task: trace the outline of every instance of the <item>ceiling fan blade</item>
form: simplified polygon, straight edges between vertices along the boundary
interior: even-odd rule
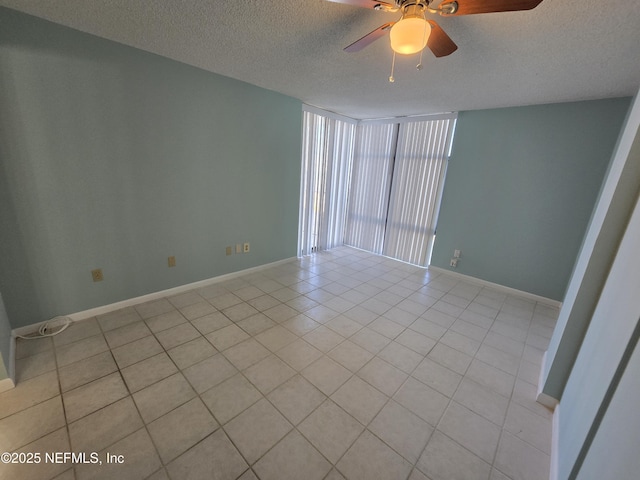
[[[366,47],[381,37],[387,34],[394,22],[389,22],[379,27],[375,30],[364,36],[355,42],[348,46],[344,48],[344,51],[351,53],[359,51]]]
[[[458,7],[456,11],[451,15],[463,15],[487,13],[513,11],[529,10],[538,6],[544,0],[457,0],[453,2],[446,0],[440,5],[446,13],[446,5],[453,3],[457,3]]]
[[[427,46],[433,53],[437,57],[443,57],[451,54],[459,48],[453,41],[435,21],[429,20],[428,22],[431,27],[431,32],[428,41]]]
[[[380,5],[384,7],[392,8],[396,9],[395,5],[385,2],[378,1],[372,0],[326,0],[331,2],[345,4],[365,8],[376,9],[376,6]]]

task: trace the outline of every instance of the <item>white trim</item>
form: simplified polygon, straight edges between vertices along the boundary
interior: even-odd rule
[[[552,419],[552,441],[551,450],[550,465],[549,480],[558,480],[559,439],[560,411],[560,404],[558,404],[555,409]]]
[[[8,378],[0,380],[0,393],[7,391],[15,387],[15,385],[12,379],[11,378]]]
[[[446,112],[435,114],[422,114],[409,116],[395,117],[388,117],[364,119],[357,119],[342,115],[331,111],[325,110],[319,107],[303,103],[302,110],[320,115],[325,117],[343,121],[349,123],[358,125],[385,124],[395,124],[415,122],[448,119],[456,120],[458,116],[458,112]]]
[[[359,125],[386,124],[398,124],[416,122],[441,120],[448,119],[457,120],[458,115],[457,112],[447,112],[443,113],[400,117],[390,117],[374,119],[363,119],[358,122]]]
[[[306,168],[305,165],[305,148],[306,126],[305,118],[306,118],[305,112],[310,111],[306,109],[307,106],[303,103],[301,123],[302,121],[301,150],[301,164],[300,162],[301,170],[299,192],[300,192],[298,201],[299,203],[298,225],[296,255],[298,258],[302,258],[303,232],[304,213],[303,202],[305,191],[305,186],[306,182],[305,173]]]
[[[542,391],[544,384],[544,373],[546,369],[547,355],[547,351],[545,351],[542,360],[539,376],[536,401],[541,404],[553,410],[555,410],[559,402],[558,399],[547,394]]]
[[[359,120],[329,111],[321,109],[321,108],[306,104],[302,104],[302,110],[308,112],[323,116],[329,118],[339,120],[348,123],[356,125],[359,123]]]
[[[79,321],[127,307],[132,306],[165,297],[180,294],[198,288],[204,287],[227,280],[266,269],[297,260],[297,256],[258,266],[183,285],[133,298],[110,304],[66,315],[69,318],[73,321]],[[12,330],[13,337],[20,335],[26,335],[36,332],[46,321],[17,328]]]
[[[537,396],[536,401],[542,405],[554,411],[558,404],[558,400],[551,396],[545,393],[540,391]],[[540,378],[542,378],[543,370],[541,370]]]
[[[15,335],[11,335],[10,341],[9,354],[9,365],[7,366],[7,370],[9,377],[13,382],[15,384],[16,379],[15,370],[16,345],[16,340],[14,336]]]
[[[516,295],[548,305],[553,307],[560,308],[563,302],[561,302],[534,294],[516,289],[491,282],[481,279],[456,272],[451,271],[446,269],[430,265],[427,269],[432,270],[438,273],[444,273],[468,282],[490,287],[508,294]]]

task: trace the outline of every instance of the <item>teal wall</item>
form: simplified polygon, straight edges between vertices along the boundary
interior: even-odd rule
[[[630,102],[629,98],[463,112],[459,114],[452,152],[446,178],[431,265],[453,270],[448,264],[454,249],[462,249],[462,257],[455,271],[467,275],[556,300],[562,300],[601,185]]]
[[[16,327],[290,257],[296,255],[301,149],[301,101],[0,7],[0,239],[0,286],[12,326]],[[250,254],[225,256],[225,246],[251,241]],[[105,281],[93,284],[90,270],[102,267]],[[168,269],[167,256],[176,255],[177,267]]]

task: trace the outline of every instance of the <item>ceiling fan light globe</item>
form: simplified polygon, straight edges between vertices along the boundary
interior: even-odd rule
[[[407,55],[419,52],[425,48],[427,44],[431,30],[429,23],[423,18],[417,18],[403,18],[392,26],[390,33],[391,48],[397,53]]]

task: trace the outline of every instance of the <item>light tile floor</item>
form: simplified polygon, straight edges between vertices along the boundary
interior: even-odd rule
[[[551,412],[534,401],[539,366],[559,312],[552,307],[350,248],[343,247],[178,295],[130,307],[77,323],[56,338],[17,342],[17,388],[0,395],[0,452],[40,452],[41,463],[26,465],[0,464],[0,479],[268,479],[547,480],[550,460]],[[97,452],[103,465],[46,462],[45,452]],[[124,456],[124,464],[106,463],[106,453]]]

